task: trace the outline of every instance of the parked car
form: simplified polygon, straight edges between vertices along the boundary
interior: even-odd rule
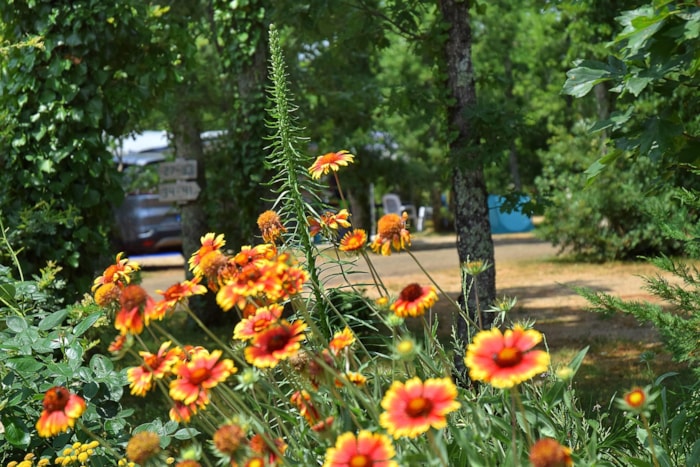
[[[157,193],[158,181],[158,164],[166,161],[168,146],[164,132],[146,132],[124,142],[115,155],[115,162],[122,175],[125,198],[122,204],[115,208],[115,239],[120,249],[130,255],[182,250],[182,232],[180,210],[175,203],[161,201]]]

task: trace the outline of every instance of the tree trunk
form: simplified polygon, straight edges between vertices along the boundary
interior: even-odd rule
[[[185,259],[185,275],[187,279],[192,279],[193,275],[189,270],[187,262],[191,255],[201,247],[201,237],[209,231],[207,218],[201,199],[206,187],[204,153],[198,116],[194,115],[191,107],[186,104],[186,98],[176,104],[170,124],[173,137],[173,143],[176,157],[197,160],[197,176],[196,181],[201,190],[200,199],[185,203],[181,207],[182,233],[183,243],[182,248]],[[209,293],[203,296],[191,297],[189,304],[191,308],[205,324],[210,325],[220,324],[220,319],[223,314],[215,302],[214,294]]]
[[[457,234],[457,245],[460,262],[477,261],[488,262],[492,266],[474,278],[468,276],[463,292],[465,311],[477,323],[481,321],[484,327],[490,327],[488,321],[479,319],[480,312],[492,304],[496,297],[494,252],[487,200],[488,196],[483,171],[483,162],[468,150],[473,137],[469,122],[466,117],[467,110],[476,103],[476,95],[471,54],[471,34],[468,1],[452,0],[438,0],[443,19],[450,25],[444,51],[444,55],[447,74],[447,87],[452,103],[448,108],[448,132],[455,135],[449,145],[454,164],[453,173],[453,189],[455,200],[455,227]],[[466,381],[466,369],[463,361],[464,347],[469,340],[468,328],[464,319],[457,317],[458,336],[462,347],[455,351],[455,361],[459,380]]]

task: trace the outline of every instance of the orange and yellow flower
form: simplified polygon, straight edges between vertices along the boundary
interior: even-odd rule
[[[365,230],[361,229],[355,229],[352,231],[346,233],[340,241],[339,250],[346,252],[359,252],[366,246],[367,242],[367,235]]]
[[[163,295],[164,298],[156,303],[151,317],[156,320],[162,319],[169,311],[173,310],[177,303],[182,302],[194,295],[206,294],[207,290],[206,287],[200,284],[201,277],[196,277],[191,280],[185,280],[171,286],[164,292],[156,289],[156,293]]]
[[[398,316],[404,318],[409,316],[414,317],[418,317],[423,315],[426,309],[429,309],[438,299],[435,289],[431,286],[425,286],[423,287],[416,283],[411,283],[402,290],[397,300],[391,306],[391,310]]]
[[[280,455],[283,455],[287,448],[287,444],[280,438],[276,438],[272,440],[264,440],[263,435],[257,434],[249,440],[249,449],[258,456],[255,457],[263,461],[259,464],[253,464],[262,467],[276,466],[280,459]],[[273,444],[274,449],[270,448]]]
[[[281,318],[283,310],[282,305],[273,304],[273,305],[258,308],[254,315],[244,319],[237,323],[234,329],[233,338],[243,340],[249,340],[254,338],[259,333]]]
[[[168,413],[171,420],[180,423],[188,423],[191,421],[191,417],[207,406],[210,401],[208,391],[204,390],[200,390],[195,401],[189,404],[185,404],[180,401],[173,401],[173,406]]]
[[[486,382],[497,388],[510,388],[547,370],[550,362],[550,355],[544,351],[531,349],[542,341],[542,334],[535,330],[530,329],[526,330],[521,325],[515,325],[512,330],[506,330],[504,334],[497,328],[479,332],[468,347],[465,358],[465,363],[469,369],[470,377],[474,380]]]
[[[627,410],[633,413],[638,414],[653,408],[653,401],[658,397],[658,393],[650,393],[650,386],[642,388],[637,386],[628,391],[620,398],[617,401],[618,406],[624,410]]]
[[[395,455],[395,450],[388,436],[363,430],[356,436],[350,432],[346,432],[337,438],[335,446],[327,450],[323,467],[398,467],[398,463],[392,459]]]
[[[293,393],[289,401],[296,406],[300,413],[310,425],[316,424],[320,419],[320,415],[311,398],[310,394],[305,390],[301,390]]]
[[[118,283],[112,283],[114,282],[101,285],[94,291],[94,299],[96,304],[103,307],[106,307],[119,302],[120,297],[123,286]]]
[[[186,405],[191,404],[199,399],[201,390],[207,391],[227,379],[230,375],[235,374],[237,370],[232,360],[226,359],[221,359],[222,350],[215,350],[210,353],[205,350],[201,350],[192,355],[190,361],[179,365],[175,370],[177,378],[170,383],[170,395],[173,400],[179,401]]]
[[[299,351],[301,344],[305,337],[304,331],[307,326],[303,321],[297,320],[290,324],[285,320],[281,320],[265,328],[253,338],[250,345],[245,350],[245,356],[247,361],[251,364],[259,368],[274,367],[282,360],[295,356]]]
[[[127,378],[130,383],[131,395],[145,396],[147,392],[151,390],[155,381],[162,379],[170,374],[173,367],[181,361],[181,352],[179,348],[170,349],[171,342],[166,340],[160,347],[157,353],[153,354],[149,352],[142,351],[138,353],[143,359],[144,363],[137,367],[132,367],[127,370]]]
[[[327,211],[321,215],[320,220],[315,219],[311,217],[306,218],[309,224],[309,232],[312,237],[322,232],[328,233],[331,231],[337,231],[340,227],[349,228],[351,224],[348,219],[350,215],[347,209],[341,209],[338,213],[334,213]]]
[[[55,386],[48,390],[45,394],[43,401],[43,410],[35,426],[40,437],[49,437],[54,436],[66,431],[74,426],[77,419],[82,415],[86,408],[85,400],[81,397],[60,386]]]
[[[147,326],[155,306],[155,301],[150,297],[145,289],[139,285],[132,284],[125,287],[120,296],[120,303],[121,307],[115,317],[115,327],[122,334],[132,334],[137,335],[143,331],[144,324]]]
[[[93,292],[99,287],[104,284],[117,283],[124,285],[128,284],[130,281],[130,275],[139,269],[139,264],[126,258],[122,258],[124,253],[121,252],[116,255],[115,263],[106,268],[101,276],[96,278],[92,287]]]
[[[338,355],[343,349],[348,347],[355,342],[355,337],[353,333],[347,325],[342,331],[335,333],[329,344],[329,348],[334,355]]]
[[[341,166],[346,166],[354,161],[355,156],[351,154],[346,150],[342,150],[340,151],[327,153],[317,158],[309,169],[312,179],[320,179],[321,176],[329,173],[330,171],[337,172]]]
[[[221,249],[226,243],[223,234],[216,235],[215,233],[208,233],[200,238],[201,246],[197,251],[193,253],[188,261],[189,269],[197,276],[202,276],[204,274],[200,267],[200,263],[203,257],[210,253]]]
[[[279,215],[273,210],[268,210],[258,215],[257,224],[261,232],[263,240],[267,243],[276,243],[283,233],[287,231],[280,219]]]
[[[571,456],[571,450],[563,446],[553,438],[542,438],[531,447],[529,457],[533,467],[571,467],[574,465]]]
[[[440,429],[446,427],[446,415],[460,408],[460,403],[456,401],[457,389],[453,382],[448,378],[434,378],[422,381],[417,376],[403,383],[394,381],[380,404],[385,411],[380,416],[380,425],[396,438],[404,436],[414,438],[421,434],[426,432],[431,428]]]
[[[349,371],[344,374],[345,380],[349,383],[355,386],[360,387],[364,387],[367,381],[366,377],[360,373]],[[335,383],[336,387],[343,387],[346,383],[339,378],[335,378]]]
[[[377,235],[373,242],[370,244],[370,248],[376,253],[380,253],[384,256],[390,256],[392,246],[395,251],[402,251],[412,244],[410,234],[406,228],[407,214],[404,212],[402,216],[392,213],[386,214],[379,219],[378,224]]]

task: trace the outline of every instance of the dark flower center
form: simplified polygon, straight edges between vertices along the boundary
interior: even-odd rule
[[[68,403],[70,396],[70,394],[68,390],[62,387],[54,387],[49,390],[45,395],[43,402],[43,408],[49,412],[62,411]]]
[[[356,454],[351,457],[349,464],[350,467],[371,467],[373,464],[371,459],[367,455],[361,454]]]
[[[285,328],[280,328],[277,333],[270,337],[267,344],[267,349],[271,352],[277,351],[282,349],[288,344],[290,337],[289,333]]]
[[[432,409],[432,403],[430,400],[423,397],[419,397],[413,399],[408,403],[406,408],[406,412],[409,416],[415,418],[428,416]]]
[[[421,297],[422,293],[422,287],[416,283],[412,283],[407,286],[401,291],[400,295],[400,299],[404,301],[411,302],[415,301]]]
[[[198,385],[207,380],[211,376],[211,372],[208,368],[198,367],[193,370],[190,375],[189,379],[192,384]]]
[[[499,367],[506,368],[512,367],[518,365],[522,361],[523,353],[519,349],[511,347],[505,347],[496,354],[493,355],[493,360]]]

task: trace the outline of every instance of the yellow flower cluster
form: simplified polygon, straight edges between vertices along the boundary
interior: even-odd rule
[[[7,464],[7,467],[41,467],[50,465],[50,460],[47,458],[43,458],[39,459],[35,465],[36,456],[32,453],[27,453],[22,461],[12,461]]]
[[[56,458],[54,464],[62,466],[87,466],[89,458],[94,454],[94,449],[98,447],[99,443],[96,440],[86,444],[76,442],[71,446],[64,448],[62,453],[63,455]]]

